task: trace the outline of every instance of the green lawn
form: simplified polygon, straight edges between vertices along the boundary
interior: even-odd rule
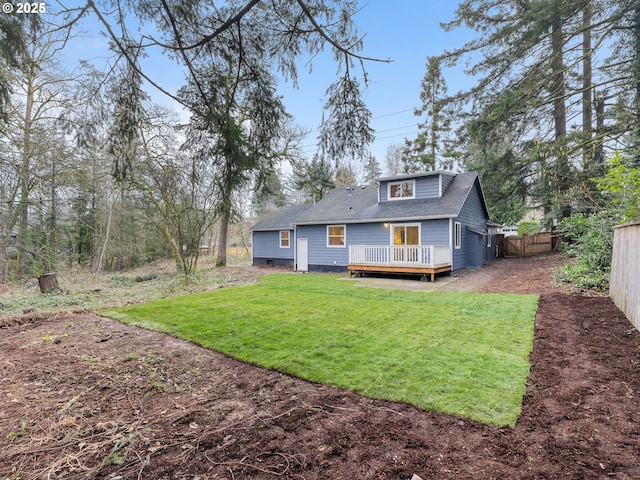
[[[303,275],[275,274],[262,277],[256,285],[229,288],[115,309],[101,312],[125,323],[168,333],[223,352],[240,359],[307,379],[357,391],[366,396],[410,403],[422,408],[465,417],[494,425],[514,426],[520,411],[529,369],[528,356],[532,347],[534,322],[538,295],[455,293],[422,293],[359,287],[335,275]]]

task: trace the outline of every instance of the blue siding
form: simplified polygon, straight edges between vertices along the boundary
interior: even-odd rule
[[[379,186],[378,185],[379,190],[379,194],[380,202],[384,202],[388,201],[388,182],[384,181],[386,182],[381,182]]]
[[[420,177],[416,178],[416,198],[436,198],[440,196],[440,184],[439,175],[430,175],[432,176]]]
[[[440,192],[439,175],[431,175],[427,176],[415,178],[415,199],[424,198],[433,198],[438,197]],[[379,184],[380,200],[382,202],[388,201],[388,183],[394,183],[402,180],[394,180],[390,181],[384,181]],[[407,178],[403,180],[409,181],[413,179]],[[400,200],[392,200],[395,201],[402,201]]]
[[[462,226],[462,237],[461,248],[457,250],[454,249],[452,270],[462,268],[477,268],[482,266],[486,252],[486,237],[471,231],[465,227],[470,227],[476,230],[487,231],[487,220],[484,210],[477,180],[476,180],[458,217],[454,219],[452,227],[455,230],[455,222],[460,222]]]
[[[378,187],[379,191],[379,194],[380,202],[384,202],[388,201],[388,183],[390,182],[385,181],[380,183]]]
[[[290,229],[290,248],[280,248],[280,231],[253,231],[253,238],[252,249],[254,258],[273,259],[289,259],[293,260],[294,256],[294,231]]]
[[[385,227],[383,223],[368,223],[366,224],[352,224],[347,226],[348,231],[347,240],[347,245],[388,245],[390,241],[390,227]]]
[[[298,238],[308,238],[308,259],[309,269],[312,271],[314,266],[338,267],[342,266],[341,271],[345,269],[348,263],[348,248],[344,247],[327,247],[327,225],[312,225],[298,226],[297,233]],[[346,225],[345,233],[347,243],[349,238],[351,232],[350,225]]]
[[[449,219],[438,219],[434,220],[421,221],[421,241],[422,245],[449,245]]]
[[[308,238],[308,261],[310,269],[321,266],[323,270],[330,270],[334,268],[338,270],[344,270],[348,264],[349,252],[348,245],[392,245],[391,227],[380,223],[364,223],[362,224],[346,224],[346,248],[327,247],[327,225],[299,226],[297,230],[297,238]],[[421,245],[449,245],[449,219],[438,219],[419,222],[421,229]]]
[[[488,240],[487,242],[487,238],[485,238],[485,260],[489,261],[492,260],[496,259],[497,255],[496,239],[496,235],[492,233],[491,238],[491,245],[487,246]]]
[[[442,174],[442,191],[443,193],[456,176],[453,174]]]

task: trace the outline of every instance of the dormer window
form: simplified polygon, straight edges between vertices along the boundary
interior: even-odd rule
[[[388,196],[389,200],[411,199],[415,198],[415,180],[403,180],[405,181],[389,182],[388,185]]]

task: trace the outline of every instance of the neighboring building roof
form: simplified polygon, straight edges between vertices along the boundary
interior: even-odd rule
[[[414,221],[423,219],[446,218],[458,216],[478,177],[477,172],[471,172],[454,174],[436,171],[415,175],[404,175],[375,179],[381,181],[441,174],[456,175],[441,197],[418,199],[406,199],[394,201],[378,202],[378,191],[376,185],[372,185],[344,188],[337,188],[331,191],[317,203],[287,207],[257,223],[251,230],[272,230],[292,228],[293,225],[306,225],[336,223],[354,223],[404,221]],[[488,218],[488,211],[482,194],[485,212]]]
[[[288,206],[282,208],[258,222],[250,230],[259,231],[284,230],[293,228],[293,224],[297,217],[315,205],[310,203],[307,204]]]

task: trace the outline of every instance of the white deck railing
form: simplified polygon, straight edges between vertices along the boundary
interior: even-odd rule
[[[388,245],[351,245],[349,248],[349,264],[356,265],[392,266],[433,267],[441,265],[451,265],[451,251],[449,246],[443,245],[403,246]]]

